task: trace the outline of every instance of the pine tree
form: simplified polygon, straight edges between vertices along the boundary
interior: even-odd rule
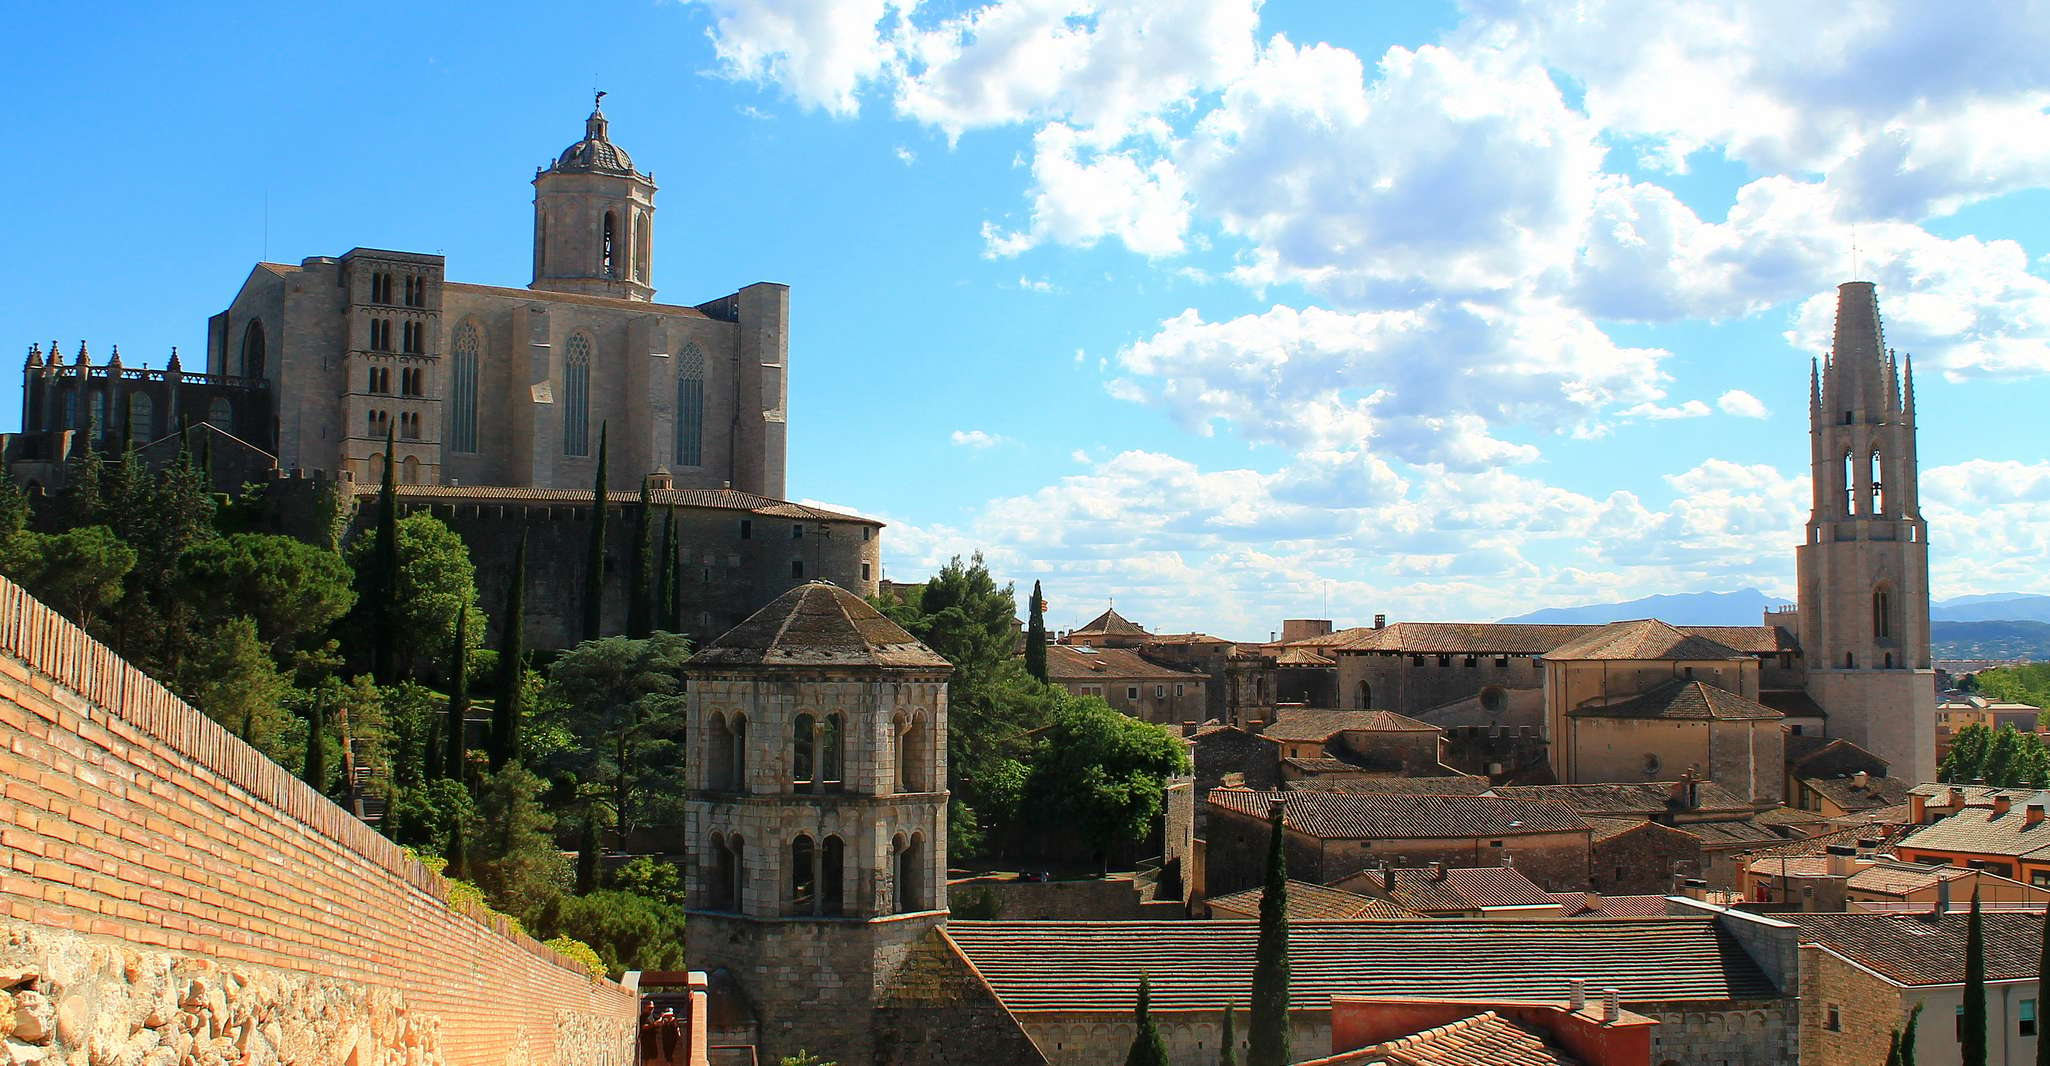
[[[105,503],[102,485],[103,468],[99,457],[93,446],[93,433],[90,429],[76,437],[76,446],[67,467],[65,491],[61,511],[66,528],[78,528],[101,523]]]
[[[1222,1027],[1221,1048],[1219,1066],[1237,1066],[1237,1042],[1234,1019],[1235,1012],[1231,1004],[1227,1003],[1224,1013]]]
[[[1979,890],[1975,887],[1968,916],[1965,952],[1965,983],[1960,1043],[1963,1066],[1987,1066],[1987,1013],[1984,934]]]
[[[302,779],[318,792],[324,792],[326,780],[326,716],[324,699],[317,695],[311,700],[308,715],[308,730]]]
[[[527,538],[524,529],[516,553],[509,591],[498,665],[497,694],[494,710],[490,754],[490,765],[494,773],[519,757],[520,706],[524,673],[524,588],[526,577]]]
[[[672,506],[665,509],[664,529],[659,558],[658,606],[661,616],[660,628],[669,632],[680,632],[681,613],[678,592],[679,575],[676,554],[675,512]]]
[[[397,588],[399,569],[399,540],[396,487],[395,439],[388,425],[382,480],[378,505],[378,521],[373,549],[373,571],[370,581],[373,654],[373,674],[378,684],[389,685],[396,681],[399,619],[397,607]]]
[[[1044,603],[1040,583],[1035,581],[1030,600],[1029,617],[1025,651],[1025,667],[1030,675],[1042,682],[1047,680],[1047,664],[1046,633],[1044,619]]]
[[[601,636],[603,611],[605,544],[608,502],[607,484],[608,438],[607,423],[601,422],[600,444],[595,477],[592,516],[584,585],[582,640],[593,640]]]
[[[1286,908],[1287,901],[1285,844],[1282,805],[1276,802],[1270,814],[1270,841],[1265,884],[1260,909],[1258,942],[1252,988],[1251,1020],[1247,1066],[1285,1066],[1293,1061],[1289,1020],[1289,975]]]
[[[1126,1060],[1126,1066],[1168,1066],[1169,1060],[1164,1041],[1149,1012],[1150,1004],[1150,982],[1148,976],[1142,973],[1138,991],[1136,1014],[1137,1030]]]
[[[444,765],[440,775],[459,782],[465,781],[466,747],[466,717],[471,704],[469,693],[468,672],[467,608],[458,607],[449,671],[450,696],[447,709],[445,735],[443,746]]]
[[[644,477],[633,530],[633,541],[629,580],[629,603],[627,633],[632,639],[645,639],[654,628],[655,605],[653,601],[657,591],[650,586],[652,517],[651,486]]]

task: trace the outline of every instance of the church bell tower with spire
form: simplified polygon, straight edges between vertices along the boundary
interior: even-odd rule
[[[598,92],[582,138],[565,149],[553,164],[539,170],[535,178],[534,259],[531,289],[601,296],[645,302],[653,300],[654,290],[650,282],[655,184],[652,175],[637,172],[627,152],[609,139],[609,123],[600,106],[604,92]]]
[[[1869,281],[1840,284],[1834,339],[1827,361],[1812,368],[1810,407],[1813,504],[1804,542],[1797,551],[1800,643],[1805,660],[1808,692],[1828,715],[1828,734],[1852,741],[1889,761],[1891,776],[1917,782],[1934,780],[1935,681],[1931,654],[1927,527],[1919,511],[1912,367],[1885,349],[1874,287]]]

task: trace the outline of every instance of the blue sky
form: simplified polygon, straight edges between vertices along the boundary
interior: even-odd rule
[[[981,549],[1006,578],[1046,580],[1057,625],[1084,621],[1110,597],[1145,625],[1255,638],[1293,616],[1485,619],[1560,604],[1749,585],[1787,594],[1806,500],[1805,361],[1826,345],[1833,287],[1853,272],[1878,283],[1891,343],[1916,359],[1936,595],[2048,590],[2050,339],[2050,22],[2020,5],[1871,5],[1821,25],[1765,2],[1652,7],[1479,0],[1467,6],[1334,4],[1302,0],[675,1],[413,6],[403,26],[344,5],[27,6],[11,21],[36,48],[9,69],[8,243],[0,317],[19,352],[52,338],[160,366],[172,344],[191,351],[252,264],[374,246],[446,253],[453,279],[516,285],[528,280],[532,171],[579,134],[592,87],[604,88],[614,136],[659,183],[654,280],[663,301],[696,303],[760,279],[793,285],[791,495],[885,517],[888,574],[920,577],[950,554]],[[0,424],[17,425],[18,388],[0,389]]]

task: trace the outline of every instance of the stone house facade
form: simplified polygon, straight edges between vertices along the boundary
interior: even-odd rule
[[[1209,679],[1205,675],[1160,665],[1131,650],[1123,648],[1057,645],[1047,646],[1048,680],[1075,695],[1099,697],[1121,712],[1145,721],[1180,728],[1200,724],[1204,719]]]

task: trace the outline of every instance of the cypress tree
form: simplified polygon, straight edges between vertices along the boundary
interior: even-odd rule
[[[575,873],[575,890],[577,895],[587,895],[596,890],[598,886],[600,836],[598,822],[594,811],[587,809],[583,821]]]
[[[1150,1001],[1150,984],[1148,976],[1142,972],[1138,993],[1136,1012],[1137,1031],[1126,1060],[1126,1066],[1168,1066],[1169,1060],[1163,1039],[1149,1013]]]
[[[444,729],[441,716],[431,716],[428,722],[421,762],[421,777],[423,781],[430,782],[440,777],[444,768],[444,758],[441,740]]]
[[[1282,803],[1275,802],[1270,813],[1270,839],[1266,877],[1260,910],[1258,943],[1252,987],[1251,1020],[1247,1066],[1287,1066],[1292,1060],[1292,1041],[1289,1026],[1289,969],[1287,952],[1286,869]]]
[[[1043,683],[1047,681],[1047,664],[1046,633],[1044,619],[1044,604],[1040,583],[1036,580],[1031,594],[1025,652],[1025,666],[1029,674]]]
[[[318,792],[324,792],[326,772],[325,700],[317,694],[311,702],[308,717],[308,730],[302,779]]]
[[[77,528],[99,523],[105,503],[102,482],[103,469],[98,455],[93,446],[93,426],[77,437],[78,445],[72,454],[66,473],[66,483],[62,511],[66,528]]]
[[[459,879],[468,879],[468,857],[463,832],[462,818],[458,816],[451,821],[449,842],[444,857],[446,862],[445,870],[448,876]]]
[[[1889,1035],[1889,1047],[1884,1066],[1901,1066],[1901,1052],[1900,1047],[1902,1035],[1900,1028],[1894,1028]]]
[[[607,504],[608,426],[601,421],[600,444],[594,486],[593,506],[583,600],[584,613],[582,640],[596,640],[601,634],[603,610],[605,546]]]
[[[675,509],[669,506],[665,511],[664,529],[659,558],[658,605],[661,616],[660,628],[668,632],[680,632],[681,606],[678,591],[679,576],[676,555]]]
[[[2043,923],[2042,942],[2039,958],[2039,1014],[2045,999],[2041,990],[2050,988],[2050,910],[2046,910]],[[2039,1027],[2039,1032],[2036,1056],[2037,1066],[2050,1066],[2050,1034],[2042,1034]]]
[[[633,532],[633,551],[630,567],[629,585],[628,636],[635,639],[645,639],[654,627],[655,606],[653,602],[655,591],[650,585],[652,517],[650,485],[644,477]]]
[[[1987,1066],[1987,1019],[1984,935],[1979,890],[1975,887],[1968,916],[1965,952],[1965,983],[1962,1020],[1961,1055],[1963,1066]]]
[[[440,771],[441,775],[461,783],[466,778],[466,717],[471,704],[468,679],[467,608],[458,608],[450,668],[450,687],[443,753],[445,763]]]
[[[1912,1009],[1906,1026],[1900,1036],[1900,1066],[1916,1066],[1916,1045],[1919,1020],[1923,1005],[1918,1003]]]
[[[1220,1066],[1237,1066],[1236,1052],[1237,1039],[1235,1034],[1234,1011],[1231,1004],[1227,1003],[1224,1013],[1222,1028],[1221,1049],[1219,1062]]]
[[[524,587],[526,576],[527,538],[524,529],[516,551],[499,654],[496,698],[489,755],[491,768],[494,773],[519,757],[520,706],[523,671]]]
[[[371,606],[374,678],[380,686],[395,683],[398,655],[398,582],[399,564],[394,431],[388,425],[383,473],[378,505],[378,522],[375,536],[370,591],[374,598]]]

